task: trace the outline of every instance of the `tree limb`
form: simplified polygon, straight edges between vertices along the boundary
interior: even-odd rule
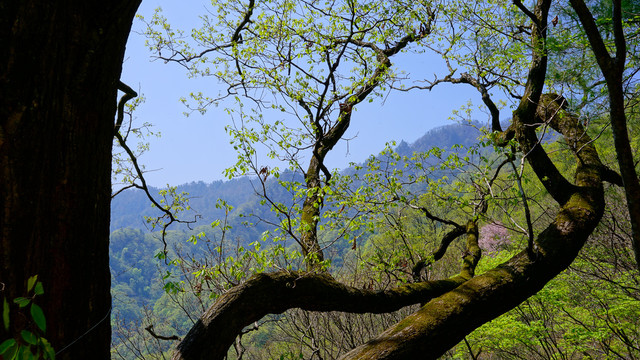
[[[167,250],[167,244],[165,238],[166,230],[172,223],[176,222],[190,224],[196,221],[186,221],[177,219],[172,212],[159,204],[152,195],[151,195],[145,179],[144,174],[138,163],[137,158],[126,142],[119,130],[123,121],[124,115],[124,107],[127,101],[137,96],[137,93],[124,83],[119,81],[118,89],[125,93],[119,101],[117,118],[114,135],[118,141],[119,145],[124,149],[133,165],[141,185],[133,183],[126,187],[134,187],[143,190],[151,203],[161,211],[170,219],[168,223],[163,224],[162,235],[163,251],[166,256]]]
[[[640,182],[637,175],[627,127],[627,119],[625,111],[625,98],[622,79],[625,67],[625,62],[627,49],[622,28],[621,9],[621,0],[613,0],[614,41],[616,49],[616,57],[612,58],[606,47],[591,13],[583,0],[570,0],[571,5],[577,13],[581,23],[584,28],[597,61],[606,82],[609,95],[609,114],[614,140],[614,144],[621,176],[623,181],[632,230],[632,237],[634,253],[637,267],[640,271]]]
[[[238,334],[246,327],[268,314],[278,314],[293,308],[314,311],[343,311],[353,313],[383,313],[397,310],[405,306],[422,303],[453,289],[468,279],[461,275],[445,280],[408,284],[391,290],[377,291],[353,288],[340,283],[325,273],[276,272],[269,274],[257,274],[246,282],[229,290],[218,299],[192,328],[177,347],[171,359],[223,359]]]
[[[180,338],[176,335],[168,336],[164,336],[156,334],[153,329],[153,325],[150,325],[145,328],[145,329],[151,336],[157,339],[162,340],[178,340],[179,342]]]

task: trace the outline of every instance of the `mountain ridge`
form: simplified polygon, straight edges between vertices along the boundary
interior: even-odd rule
[[[201,181],[194,181],[177,186],[177,192],[189,192],[190,205],[193,210],[186,212],[182,215],[192,219],[197,214],[202,217],[194,226],[207,224],[225,215],[225,210],[214,207],[219,199],[224,199],[230,205],[237,208],[256,202],[257,197],[251,184],[252,178],[246,176],[229,180],[218,180],[208,183]],[[426,151],[433,147],[448,149],[457,144],[468,146],[474,143],[480,134],[478,122],[471,124],[451,124],[433,128],[415,141],[411,143],[401,140],[394,149],[400,156],[410,156],[415,152],[421,152]],[[149,226],[143,217],[152,217],[161,215],[160,210],[152,208],[144,192],[136,189],[131,189],[123,192],[112,200],[111,211],[111,232],[121,228],[145,229]],[[156,197],[161,188],[149,187],[150,193]],[[354,166],[339,171],[344,174],[353,173]],[[376,157],[380,155],[370,155]]]

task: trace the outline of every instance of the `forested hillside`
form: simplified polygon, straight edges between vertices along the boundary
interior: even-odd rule
[[[114,220],[135,225],[114,230],[111,235],[112,292],[114,297],[112,323],[114,331],[112,357],[118,359],[157,358],[168,355],[176,336],[189,330],[202,312],[221,294],[243,282],[271,256],[259,246],[278,248],[277,244],[263,241],[276,230],[270,222],[276,220],[248,177],[224,182],[184,184],[177,188],[190,194],[190,202],[204,218],[190,228],[180,225],[167,232],[166,239],[173,262],[168,263],[157,257],[164,250],[160,232],[146,229],[143,216],[154,216],[154,211],[139,192],[127,191],[114,200]],[[558,357],[634,358],[640,339],[640,278],[633,269],[627,226],[620,217],[619,202],[610,202],[605,219],[574,264],[540,292],[512,311],[478,329],[446,354],[444,358],[551,359]],[[410,282],[415,275],[427,279],[454,275],[452,268],[466,250],[457,244],[437,264],[426,258],[423,268],[412,265],[411,252],[428,253],[439,248],[436,240],[422,241],[424,234],[445,234],[444,229],[430,226],[417,214],[403,210],[395,215],[393,197],[385,204],[387,217],[372,217],[332,244],[334,250],[327,253],[332,275],[364,288],[381,289]],[[461,184],[447,179],[451,170],[472,175],[469,157],[482,157],[497,167],[492,149],[473,146],[481,132],[469,125],[451,125],[435,129],[411,144],[404,142],[336,175],[343,191],[353,193],[352,208],[367,204],[366,198],[374,195],[381,200],[394,182],[437,183],[447,191],[462,191]],[[338,354],[366,341],[375,332],[394,323],[415,309],[411,307],[385,315],[367,316],[332,313],[324,315],[293,310],[269,317],[247,329],[229,353],[230,358],[270,359],[313,358],[313,353],[322,353],[322,358],[335,359]],[[505,219],[484,224],[479,230],[479,244],[486,256],[476,269],[480,274],[511,256],[526,240],[518,229],[508,225],[508,217],[521,216],[522,209],[513,208]],[[535,213],[535,226],[541,226],[549,219],[543,204],[547,196],[535,184],[524,184],[524,190],[542,205]],[[323,239],[333,239],[335,231],[331,229],[332,218],[325,218]],[[419,187],[409,186],[399,196],[426,196]],[[405,246],[393,249],[383,245],[393,237],[400,237]],[[455,207],[430,216],[452,216],[458,203],[450,203]],[[270,201],[287,202],[287,192],[279,192]],[[551,141],[546,145],[551,151],[562,148],[561,142]],[[226,199],[228,205],[215,207],[219,198]],[[340,337],[343,330],[352,335],[350,341]],[[431,149],[429,144],[436,144],[445,151]],[[285,251],[297,251],[294,243]],[[610,196],[615,199],[617,190],[612,188]],[[560,161],[569,170],[573,164]],[[269,187],[279,185],[273,179]],[[363,215],[351,214],[351,220]],[[216,272],[203,272],[213,267]]]
[[[340,359],[470,358],[479,359],[636,358],[640,350],[640,277],[640,207],[636,159],[638,106],[637,5],[629,2],[587,4],[571,0],[571,9],[545,0],[530,4],[399,2],[334,3],[322,8],[314,2],[274,2],[275,6],[230,1],[239,21],[230,24],[225,16],[192,32],[192,42],[177,40],[168,19],[158,12],[146,22],[148,45],[157,58],[186,67],[195,78],[213,76],[229,90],[218,97],[194,93],[187,106],[204,113],[211,104],[223,105],[234,122],[225,129],[239,157],[226,173],[233,181],[189,184],[161,191],[163,214],[139,205],[125,206],[113,201],[114,268],[114,298],[123,303],[114,316],[115,357],[155,357],[176,344],[173,358]],[[391,92],[436,89],[444,84],[473,87],[481,97],[489,120],[480,132],[460,125],[436,129],[411,144],[403,141],[340,173],[326,168],[325,157],[349,132],[353,108]],[[414,78],[393,67],[396,58],[426,52],[443,59],[447,72]],[[267,167],[254,155],[260,151],[284,163],[283,169]],[[155,253],[160,278],[149,280],[149,256]],[[472,118],[471,105],[451,112],[464,123]],[[152,233],[116,227],[144,228],[139,215],[151,216]],[[126,239],[136,237],[142,248],[132,249]],[[189,192],[189,209],[180,192]],[[172,223],[165,234],[158,232],[168,222]],[[428,110],[412,102],[415,112]],[[606,51],[617,48],[615,60]]]

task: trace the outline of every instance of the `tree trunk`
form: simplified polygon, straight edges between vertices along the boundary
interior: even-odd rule
[[[45,336],[59,353],[57,359],[108,359],[110,355],[110,278],[108,252],[111,156],[117,89],[125,47],[133,17],[141,0],[102,2],[71,1],[63,2],[19,1],[2,0],[0,4],[0,49],[0,220],[0,288],[5,287],[0,294],[10,302],[17,297],[26,295],[26,280],[37,273],[44,286],[44,295],[34,300],[43,307],[47,325]],[[25,326],[25,318],[18,315],[16,308],[12,308],[10,330],[0,327],[0,341],[13,337]]]
[[[597,61],[605,80],[609,94],[609,113],[617,158],[624,187],[632,230],[632,241],[637,267],[640,271],[640,184],[632,151],[627,128],[627,119],[625,111],[625,100],[623,76],[625,70],[627,47],[623,29],[621,1],[617,0],[613,1],[613,12],[612,16],[615,50],[615,56],[612,57],[601,36],[595,20],[587,6],[583,0],[570,0],[571,5],[576,12],[584,28]]]

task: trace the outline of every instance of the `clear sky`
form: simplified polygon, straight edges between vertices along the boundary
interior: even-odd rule
[[[147,98],[135,113],[138,123],[150,122],[161,135],[159,139],[150,139],[151,149],[139,160],[150,171],[145,175],[149,184],[155,186],[176,185],[193,181],[211,181],[224,179],[223,170],[235,163],[236,155],[224,130],[230,120],[220,107],[209,110],[205,115],[196,114],[186,117],[182,114],[186,109],[179,100],[193,91],[216,94],[219,85],[211,79],[188,79],[184,68],[174,63],[166,64],[161,61],[152,61],[151,54],[144,45],[145,39],[140,33],[145,25],[140,20],[135,19],[127,47],[121,80]],[[382,98],[370,103],[358,105],[352,116],[351,126],[345,137],[353,140],[339,143],[328,157],[326,163],[330,169],[347,167],[350,162],[362,162],[371,154],[376,154],[391,140],[413,142],[432,128],[452,123],[449,119],[453,111],[471,100],[481,105],[480,97],[470,86],[458,85],[444,85],[429,92],[391,93],[382,104]],[[137,13],[150,20],[155,8],[160,7],[172,26],[183,29],[187,35],[200,24],[199,16],[211,7],[208,1],[198,0],[179,1],[171,0],[144,0]],[[439,59],[426,56],[414,57],[410,62],[401,58],[395,59],[394,64],[416,78],[422,77],[433,78],[435,73],[443,74],[443,64]],[[478,120],[485,121],[485,115],[478,113]]]

